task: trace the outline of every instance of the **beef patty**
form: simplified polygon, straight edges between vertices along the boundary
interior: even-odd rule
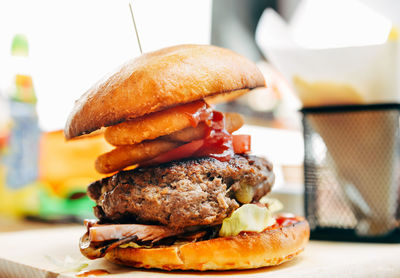
[[[88,192],[89,196],[96,201],[95,214],[102,222],[160,224],[179,229],[192,226],[221,224],[224,218],[228,217],[239,205],[234,193],[244,184],[252,187],[252,201],[256,201],[269,192],[274,181],[274,175],[272,171],[272,164],[265,159],[252,156],[235,155],[229,162],[222,162],[213,158],[195,158],[163,164],[155,167],[143,168],[120,172],[110,177],[95,182],[89,185]]]

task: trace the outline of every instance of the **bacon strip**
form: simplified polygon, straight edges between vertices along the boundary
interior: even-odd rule
[[[137,241],[137,238],[134,236],[122,239],[114,242],[108,243],[103,242],[95,243],[90,241],[89,236],[89,232],[86,232],[80,239],[79,245],[81,253],[85,256],[90,259],[95,259],[99,258],[104,257],[107,252],[119,246],[119,245],[127,243],[133,241]]]
[[[141,242],[150,241],[153,243],[158,241],[164,238],[177,235],[184,232],[181,230],[173,230],[164,226],[136,224],[98,224],[96,220],[85,220],[84,223],[88,230],[80,240],[80,247],[81,253],[90,259],[102,258],[106,253],[122,244],[130,242]]]
[[[167,237],[173,236],[183,232],[180,230],[175,230],[162,226],[154,225],[132,224],[109,224],[105,225],[93,224],[89,229],[89,240],[92,242],[98,242],[110,240],[117,240],[129,237],[135,236],[138,241],[150,241],[155,242]]]

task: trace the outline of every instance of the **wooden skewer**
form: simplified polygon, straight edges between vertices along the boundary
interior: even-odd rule
[[[130,10],[133,23],[137,39],[138,44],[141,54],[143,54],[142,48],[141,45],[139,36],[137,28],[134,17],[132,7],[130,2],[129,4]]]

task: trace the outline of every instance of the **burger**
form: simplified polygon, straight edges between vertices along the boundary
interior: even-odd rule
[[[279,204],[266,197],[274,182],[273,166],[267,159],[250,155],[251,144],[249,135],[232,134],[244,124],[240,114],[219,112],[213,109],[213,103],[234,98],[256,88],[265,86],[264,77],[254,63],[229,50],[213,46],[201,45],[179,45],[144,54],[126,63],[113,73],[98,82],[77,101],[67,121],[64,133],[68,140],[99,130],[114,149],[99,156],[95,163],[96,170],[108,176],[88,185],[88,194],[96,203],[94,213],[98,220],[85,220],[87,231],[80,240],[80,250],[88,259],[105,258],[113,263],[140,268],[154,268],[166,270],[213,270],[248,269],[280,264],[293,258],[303,250],[309,238],[309,226],[304,218],[292,215],[273,214]]]

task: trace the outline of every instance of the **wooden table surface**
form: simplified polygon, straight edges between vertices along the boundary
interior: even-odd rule
[[[27,231],[0,233],[0,277],[76,277],[76,270],[70,270],[84,263],[89,264],[84,270],[95,269],[105,269],[111,273],[108,277],[164,277],[178,276],[185,277],[202,276],[211,277],[230,276],[253,277],[365,277],[400,277],[400,244],[382,244],[346,243],[315,241],[310,242],[305,251],[297,258],[292,261],[276,267],[269,267],[257,270],[245,271],[211,272],[164,272],[132,269],[113,265],[102,259],[90,261],[82,257],[78,249],[78,239],[84,233],[84,228],[80,226],[71,226],[46,229],[37,229]]]
[[[9,218],[2,216],[0,216],[0,235],[4,232],[13,232],[31,230],[41,229],[54,228],[67,227],[80,226],[80,224],[74,223],[61,223],[63,224],[57,223],[58,224],[53,223],[34,221],[25,220],[13,218]]]

